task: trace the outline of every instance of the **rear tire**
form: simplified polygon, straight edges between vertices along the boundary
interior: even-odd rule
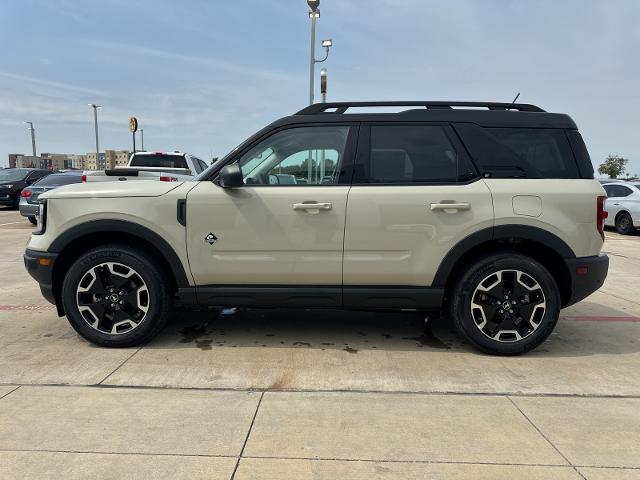
[[[30,216],[28,217],[27,217],[30,223],[31,223],[35,225],[37,224],[37,221],[35,217],[34,216]]]
[[[532,258],[516,252],[486,255],[475,262],[461,275],[452,291],[452,296],[450,300],[452,321],[459,333],[481,351],[495,355],[518,355],[534,349],[544,341],[554,329],[559,317],[561,301],[558,287],[554,279],[545,267]]]
[[[617,232],[623,235],[629,235],[633,233],[634,229],[632,218],[628,213],[624,212],[616,217],[615,223],[615,227]]]
[[[139,250],[121,245],[105,245],[86,252],[75,261],[66,274],[62,288],[62,303],[68,319],[73,328],[85,339],[97,345],[107,347],[131,347],[146,343],[158,334],[166,324],[171,306],[171,301],[166,274],[153,258]]]

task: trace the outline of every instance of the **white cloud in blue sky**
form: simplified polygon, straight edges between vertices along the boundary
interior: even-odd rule
[[[207,158],[223,154],[266,123],[301,108],[307,102],[309,22],[305,0],[170,1],[114,0],[89,1],[3,0],[0,9],[0,165],[7,163],[7,153],[30,153],[30,139],[23,120],[34,121],[39,152],[83,153],[94,149],[92,114],[86,103],[95,102],[105,106],[100,112],[101,148],[130,148],[127,118],[134,113],[145,130],[145,147],[156,150],[186,150]],[[640,80],[640,2],[633,0],[368,0],[321,0],[318,39],[332,38],[335,44],[328,62],[330,100],[443,99],[510,101],[518,90],[522,93],[520,100],[571,115],[580,127],[596,165],[610,152],[632,158],[630,173],[640,173],[640,147],[638,139],[640,100],[636,90]]]

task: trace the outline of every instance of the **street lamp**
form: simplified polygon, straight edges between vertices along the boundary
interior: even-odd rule
[[[33,156],[34,157],[36,157],[36,153],[35,134],[35,130],[33,126],[33,122],[31,122],[25,121],[24,123],[29,125],[29,129],[31,133],[32,148]],[[35,162],[35,158],[34,158],[34,162]]]
[[[317,19],[320,18],[320,11],[318,8],[321,0],[306,0],[309,7],[309,16],[311,20],[311,37],[310,60],[310,72],[309,103],[314,104],[314,86],[315,64],[325,62],[329,55],[329,50],[332,46],[332,40],[323,40],[322,45],[325,49],[326,53],[324,58],[320,60],[315,59],[315,45],[316,23]]]
[[[99,170],[104,169],[104,167],[99,157],[99,146],[98,133],[97,110],[103,107],[93,103],[89,103],[88,106],[92,107],[94,112],[95,139],[96,143],[96,165]]]

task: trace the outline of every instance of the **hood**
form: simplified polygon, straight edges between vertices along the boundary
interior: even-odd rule
[[[183,182],[140,181],[133,181],[121,182],[117,181],[73,184],[64,186],[50,190],[40,195],[39,199],[61,199],[84,198],[111,198],[134,197],[157,197],[163,195],[180,186]]]

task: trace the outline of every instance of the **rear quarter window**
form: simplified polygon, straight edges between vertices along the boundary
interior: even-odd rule
[[[130,163],[130,167],[148,167],[173,168],[188,169],[187,162],[184,156],[176,155],[152,154],[154,155],[134,155]]]
[[[473,124],[459,124],[455,127],[481,172],[487,176],[507,178],[584,178],[578,170],[574,155],[565,131],[561,129],[515,128],[492,128],[483,127]]]

